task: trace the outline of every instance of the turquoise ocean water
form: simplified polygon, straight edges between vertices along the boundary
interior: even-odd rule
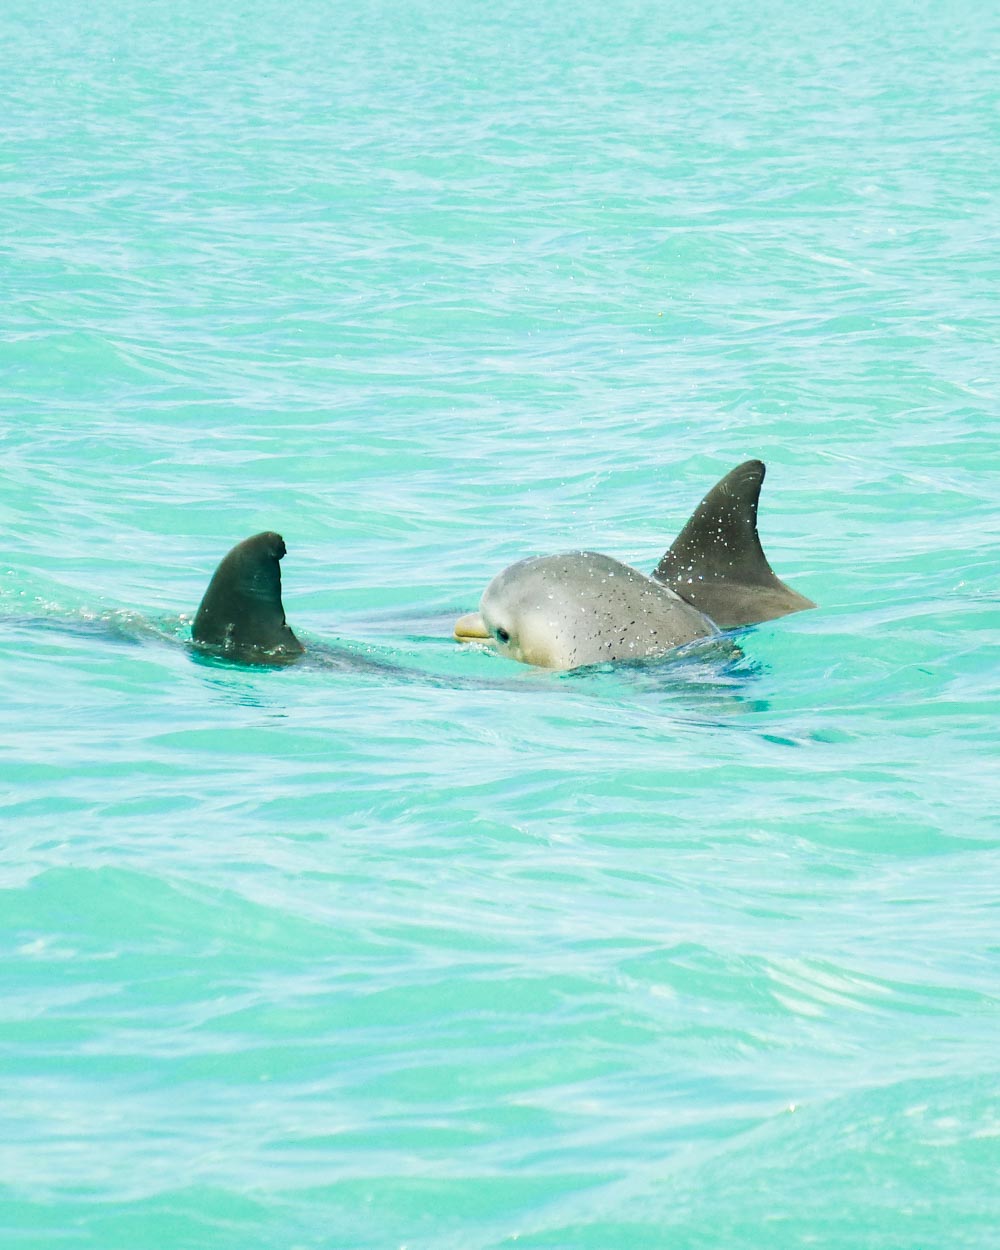
[[[0,1246],[113,1250],[634,1250],[1000,1247],[1000,754],[998,750],[1000,17],[986,2],[850,4],[820,14],[789,4],[322,3],[9,0],[0,13],[0,943]],[[590,546],[651,570],[707,487],[751,455],[767,461],[760,530],[774,567],[821,608],[743,633],[739,652],[560,677],[456,646],[449,631],[496,571],[525,555]],[[183,644],[206,581],[229,545],[265,527],[285,535],[285,608],[312,655],[294,668],[268,672],[196,659]]]

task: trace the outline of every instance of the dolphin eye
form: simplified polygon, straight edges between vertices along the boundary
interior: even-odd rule
[[[508,631],[501,627],[497,627],[496,632],[496,636],[499,642],[506,645],[510,640],[510,635]]]

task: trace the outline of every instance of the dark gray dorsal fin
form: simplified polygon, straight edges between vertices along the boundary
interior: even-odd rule
[[[245,661],[283,660],[302,654],[304,649],[287,624],[281,598],[280,560],[287,552],[281,535],[265,531],[241,542],[224,557],[214,574],[198,609],[192,631],[194,641]]]
[[[762,549],[757,530],[757,512],[760,491],[765,474],[765,465],[760,460],[750,460],[731,471],[709,491],[652,575],[655,579],[666,585],[725,629],[749,625],[817,606],[791,589],[773,573]]]

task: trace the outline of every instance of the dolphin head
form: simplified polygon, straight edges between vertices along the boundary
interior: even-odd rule
[[[555,669],[571,667],[566,661],[566,622],[571,618],[577,596],[569,575],[570,562],[576,562],[582,552],[565,557],[554,556],[529,558],[513,564],[493,578],[482,595],[479,612],[462,617],[455,626],[455,637],[461,641],[482,641],[492,645],[499,654],[524,663]]]
[[[491,581],[482,595],[479,612],[462,617],[455,625],[455,638],[462,642],[479,641],[492,645],[500,655],[532,665],[562,670],[609,661],[639,658],[660,653],[683,642],[715,632],[710,622],[673,592],[630,567],[599,553],[585,551],[525,559],[506,568]]]

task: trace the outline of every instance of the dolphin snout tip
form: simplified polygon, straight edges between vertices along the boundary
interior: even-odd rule
[[[485,641],[491,639],[492,635],[486,626],[480,613],[476,612],[464,615],[454,624],[454,638],[460,642]]]

